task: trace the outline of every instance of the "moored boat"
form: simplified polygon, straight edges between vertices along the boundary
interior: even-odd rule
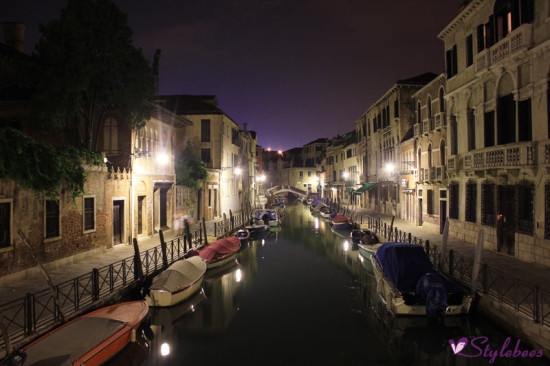
[[[189,258],[174,262],[171,266],[153,278],[152,284],[149,289],[149,293],[145,298],[148,305],[162,307],[172,306],[187,299],[201,288],[202,282],[207,268],[207,264],[200,256],[195,256]]]
[[[353,224],[351,220],[345,216],[343,215],[335,215],[331,220],[332,225],[334,228],[341,229],[351,229],[353,228]]]
[[[222,238],[207,246],[199,251],[199,256],[206,261],[207,269],[208,269],[220,266],[236,258],[236,253],[240,248],[241,244],[239,239],[235,237],[225,237],[227,238]]]
[[[422,315],[427,316],[468,314],[472,301],[472,297],[468,295],[454,282],[437,271],[431,262],[421,246],[405,243],[385,243],[377,249],[376,253],[371,256],[371,261],[377,284],[377,291],[382,301],[386,304],[386,308],[397,315]]]
[[[269,226],[264,224],[252,224],[254,225],[249,225],[245,226],[245,230],[246,228],[250,233],[251,236],[264,232],[269,228]]]
[[[247,240],[250,236],[250,232],[249,230],[245,228],[240,228],[235,235],[239,240]]]
[[[149,308],[145,301],[133,301],[104,307],[74,319],[49,332],[21,349],[26,356],[24,365],[99,365],[107,361],[114,356],[132,341],[135,337],[135,332],[139,327]]]

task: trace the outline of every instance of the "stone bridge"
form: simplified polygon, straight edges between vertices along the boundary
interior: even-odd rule
[[[275,186],[267,190],[268,194],[272,196],[282,193],[288,192],[301,196],[306,196],[308,192],[305,190],[300,189],[289,185],[284,185],[282,186]]]

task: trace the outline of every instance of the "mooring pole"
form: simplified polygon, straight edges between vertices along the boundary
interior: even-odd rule
[[[163,263],[163,267],[164,269],[168,268],[167,250],[166,243],[164,239],[163,231],[161,230],[159,230],[159,235],[161,246],[162,257]]]

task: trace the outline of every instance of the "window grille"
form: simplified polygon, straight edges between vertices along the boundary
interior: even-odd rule
[[[46,213],[45,211],[46,218],[46,233],[45,237],[48,238],[58,237],[60,235],[59,226],[59,205],[56,201],[50,200],[46,200]]]
[[[449,198],[450,202],[449,213],[449,217],[452,219],[458,219],[459,217],[459,186],[457,182],[454,182],[449,185]]]
[[[476,222],[476,218],[477,188],[477,184],[474,182],[470,182],[466,184],[466,196],[465,205],[466,209],[465,216],[465,220],[471,222]]]
[[[95,205],[94,198],[92,197],[88,197],[84,198],[84,230],[86,231],[95,229]]]
[[[434,198],[433,191],[432,189],[428,189],[427,192],[427,214],[432,215],[434,214]]]
[[[528,183],[517,184],[518,210],[517,216],[518,218],[518,223],[517,232],[529,235],[533,235],[534,223],[534,184],[530,182]]]

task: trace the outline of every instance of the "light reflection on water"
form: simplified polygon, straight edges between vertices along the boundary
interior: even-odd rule
[[[250,242],[239,254],[236,262],[207,273],[202,291],[189,301],[170,308],[151,310],[151,328],[155,335],[146,364],[151,365],[308,365],[312,364],[327,365],[487,365],[487,359],[454,357],[447,340],[466,336],[485,335],[497,345],[508,335],[486,321],[471,317],[446,318],[443,325],[430,323],[423,317],[409,317],[397,318],[388,314],[378,299],[370,261],[362,257],[349,239],[349,232],[332,231],[328,222],[311,215],[306,206],[288,207],[282,228]],[[540,360],[497,359],[496,365],[541,364]],[[162,351],[169,347],[169,353],[161,357]]]

